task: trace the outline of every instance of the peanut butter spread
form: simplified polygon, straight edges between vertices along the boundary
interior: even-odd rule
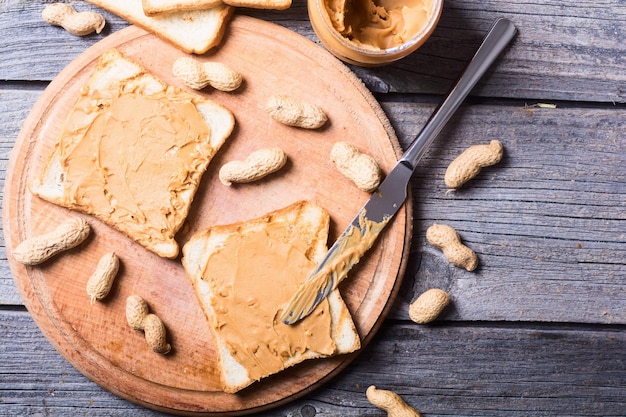
[[[84,87],[78,102],[69,118],[59,144],[60,160],[65,176],[65,199],[78,209],[94,215],[150,247],[163,243],[170,243],[187,215],[188,207],[203,170],[198,168],[205,165],[214,152],[209,142],[210,129],[198,111],[190,95],[171,87],[152,94],[143,94],[130,84],[120,86],[118,91],[108,90],[101,92]]]
[[[299,316],[298,312],[308,312],[314,304],[318,295],[317,288],[328,288],[334,290],[349,271],[373,245],[381,231],[388,222],[389,218],[384,219],[380,223],[372,221],[366,218],[366,213],[363,209],[359,216],[359,226],[352,225],[349,229],[340,236],[335,244],[337,248],[315,272],[307,281],[307,285],[301,285],[293,296],[293,302],[290,306],[295,313],[295,316]],[[287,321],[288,312],[280,318]]]
[[[279,318],[283,307],[316,264],[306,256],[310,246],[304,238],[288,238],[286,225],[268,223],[262,229],[230,235],[224,242],[222,248],[211,255],[203,272],[202,278],[210,282],[213,294],[211,301],[215,314],[215,324],[226,343],[230,352],[248,371],[249,377],[256,380],[286,368],[285,364],[290,358],[304,353],[308,349],[328,356],[335,352],[335,345],[331,335],[331,318],[327,299],[318,306],[310,316],[293,326],[284,324]]]
[[[370,0],[324,0],[329,16],[334,28],[343,36],[354,43],[366,48],[378,49],[382,50],[401,45],[411,39],[425,27],[433,10],[432,0],[377,0],[377,4]]]

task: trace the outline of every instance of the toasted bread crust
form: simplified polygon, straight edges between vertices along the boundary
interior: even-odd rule
[[[223,0],[224,3],[235,7],[253,8],[257,9],[274,10],[283,10],[288,9],[291,5],[293,0]]]
[[[200,10],[214,7],[218,5],[223,4],[223,0],[142,0],[142,5],[144,13],[148,16],[155,16],[161,14],[173,13],[174,12],[186,10]]]
[[[196,10],[184,10],[152,16],[147,16],[144,12],[141,0],[86,0],[89,2],[113,13],[173,44],[185,52],[196,54],[203,54],[212,48],[220,44],[223,37],[229,20],[234,10],[231,6],[222,3],[213,7]]]

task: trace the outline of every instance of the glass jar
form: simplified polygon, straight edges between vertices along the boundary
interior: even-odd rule
[[[371,43],[366,39],[357,39],[339,32],[333,24],[330,13],[337,15],[329,7],[329,0],[308,0],[308,11],[311,24],[317,36],[326,49],[338,58],[347,63],[362,66],[380,66],[398,60],[408,55],[417,49],[427,40],[434,30],[439,20],[443,6],[443,0],[410,0],[403,4],[402,0],[395,0],[391,3],[395,8],[410,5],[418,5],[426,11],[419,15],[409,13],[403,14],[398,9],[394,11],[396,18],[398,15],[411,35],[405,40],[398,41],[396,34],[392,29],[381,30],[368,28],[365,32],[377,34],[371,38],[375,41]],[[384,0],[380,7],[373,5],[372,0],[351,0],[358,3],[357,7],[366,8],[370,5],[375,8],[359,13],[367,19],[378,18],[374,10],[384,8]],[[375,45],[381,39],[392,45],[382,47]],[[347,19],[352,17],[348,9],[345,14]],[[344,16],[334,16],[336,21]]]

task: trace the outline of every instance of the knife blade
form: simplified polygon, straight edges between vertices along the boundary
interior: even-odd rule
[[[435,110],[422,130],[390,172],[344,231],[331,247],[325,257],[298,288],[281,314],[280,319],[286,324],[294,324],[312,312],[318,304],[330,294],[347,275],[349,271],[373,245],[381,232],[406,201],[408,184],[417,164],[434,140],[475,85],[512,39],[517,31],[513,23],[506,19],[500,18],[494,22],[474,56],[455,82],[445,98]]]

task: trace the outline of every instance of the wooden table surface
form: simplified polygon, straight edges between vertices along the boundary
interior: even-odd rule
[[[388,116],[403,147],[408,145],[468,60],[495,18],[507,17],[517,25],[519,34],[475,89],[423,159],[412,180],[414,225],[411,252],[401,292],[380,331],[341,374],[302,398],[266,412],[265,416],[381,416],[385,414],[366,401],[365,390],[370,385],[395,391],[426,416],[626,416],[626,112],[626,4],[624,0],[530,2],[505,0],[446,0],[439,26],[424,46],[401,62],[378,68],[349,67],[376,96]],[[125,401],[103,389],[73,368],[46,340],[23,305],[10,272],[3,240],[0,252],[0,416],[160,416],[164,414]],[[47,1],[0,1],[0,180],[4,183],[7,163],[21,125],[45,87],[68,63],[94,43],[129,25],[124,20],[103,11],[108,25],[102,34],[78,38],[43,22],[39,14]],[[447,193],[442,177],[448,163],[468,145],[499,138],[506,148],[502,163],[482,171],[476,179],[456,193]],[[425,228],[435,222],[451,224],[480,258],[479,269],[470,273],[450,266],[440,252],[425,243]],[[408,303],[423,291],[436,286],[450,293],[453,303],[434,324],[418,325],[408,320]],[[286,11],[236,11],[280,24],[316,42],[303,0],[298,0]],[[98,9],[84,2],[73,1],[78,11]]]

